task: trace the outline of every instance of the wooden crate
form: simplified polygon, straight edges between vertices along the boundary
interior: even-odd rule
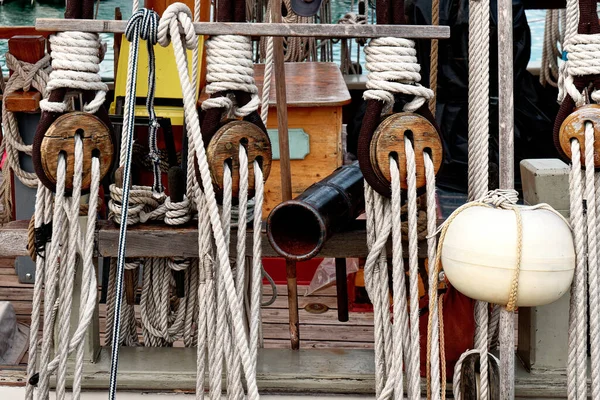
[[[301,127],[309,137],[310,152],[303,160],[291,160],[292,182],[293,195],[297,196],[312,184],[324,178],[343,163],[342,144],[342,106],[352,101],[349,92],[338,66],[332,63],[285,63],[285,72],[288,109],[288,124],[290,129]],[[262,215],[266,218],[271,210],[281,202],[281,186],[279,160],[272,163],[270,176],[265,186],[265,202]],[[275,76],[271,82],[269,115],[267,129],[277,129],[277,117],[275,87]],[[255,80],[261,94],[264,74],[264,64],[257,64],[255,68]]]

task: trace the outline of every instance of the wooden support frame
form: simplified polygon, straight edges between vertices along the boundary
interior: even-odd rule
[[[327,24],[290,24],[258,23],[230,23],[208,22],[198,22],[194,23],[196,35],[231,35],[254,36],[297,37],[344,38],[364,37],[369,38],[390,36],[412,39],[446,39],[450,37],[450,28],[446,26],[412,25],[349,25]],[[77,31],[101,33],[124,33],[127,21],[107,20],[65,19],[55,19],[37,18],[35,28],[39,31]]]

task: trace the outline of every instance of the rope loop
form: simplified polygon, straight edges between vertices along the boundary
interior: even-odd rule
[[[125,30],[125,35],[128,41],[133,42],[137,33],[142,40],[146,40],[153,45],[157,43],[158,39],[158,32],[159,16],[155,11],[144,8],[136,11],[129,19]]]
[[[567,59],[561,67],[561,73],[559,77],[559,101],[563,101],[567,94],[574,100],[576,107],[582,106],[585,101],[585,97],[575,83],[575,78],[585,76],[596,76],[600,75],[600,34],[576,34],[566,40],[564,49],[567,53]],[[593,101],[597,102],[600,101],[600,93],[594,91],[591,95]]]
[[[192,20],[192,15],[190,10],[184,3],[173,3],[166,9],[161,18],[158,27],[158,36],[157,40],[160,45],[164,47],[168,46],[171,41],[171,36],[175,29],[183,28],[182,38],[186,48],[192,50],[198,47],[198,40],[194,28]]]

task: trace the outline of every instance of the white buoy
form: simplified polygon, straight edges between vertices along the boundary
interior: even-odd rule
[[[479,206],[474,206],[461,211],[449,225],[443,245],[441,258],[444,271],[451,284],[460,292],[471,298],[496,304],[507,305],[517,263],[518,236],[516,216],[514,210]],[[517,306],[538,306],[554,302],[569,290],[573,278],[575,265],[575,252],[571,230],[565,221],[559,216],[549,210],[520,207],[522,218],[522,256],[518,281],[518,291]]]

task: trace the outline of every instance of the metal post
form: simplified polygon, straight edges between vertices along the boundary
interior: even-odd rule
[[[513,35],[512,0],[498,0],[498,56],[499,64],[498,68],[499,82],[499,149],[500,171],[500,189],[514,189],[514,118],[513,95]],[[502,308],[500,312],[500,398],[504,400],[514,400],[514,313]]]

